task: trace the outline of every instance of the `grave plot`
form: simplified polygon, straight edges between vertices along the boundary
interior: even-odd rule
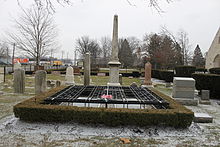
[[[148,89],[136,87],[92,86],[77,86],[59,87],[38,95],[14,106],[13,110],[16,117],[22,119],[20,120],[35,122],[75,122],[85,124],[103,124],[109,126],[129,125],[140,126],[148,126],[157,125],[186,128],[191,125],[194,115],[192,111],[177,103],[171,98],[153,89]],[[120,105],[120,107],[112,107],[112,105]]]
[[[142,109],[147,108],[162,109],[166,109],[170,106],[168,102],[157,95],[150,90],[146,88],[139,87],[113,86],[70,86],[49,97],[44,100],[46,104],[58,104],[65,105],[65,104],[69,105],[91,107],[98,107],[103,106],[99,104],[105,104],[105,108],[108,108],[108,104],[114,104],[109,106],[116,108],[131,108]]]

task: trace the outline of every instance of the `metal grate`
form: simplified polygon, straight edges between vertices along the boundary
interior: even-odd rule
[[[157,109],[164,109],[168,108],[169,104],[169,103],[154,93],[150,90],[146,88],[138,87],[130,87],[122,86],[124,87],[112,86],[70,86],[66,88],[49,97],[44,100],[46,104],[59,104],[64,102],[71,103],[93,103],[106,104],[106,108],[108,103],[109,104],[131,104],[150,105]],[[109,95],[112,97],[110,98],[102,98],[103,95]]]

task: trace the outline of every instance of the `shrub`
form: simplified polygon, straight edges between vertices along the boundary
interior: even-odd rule
[[[210,68],[209,71],[211,74],[220,74],[220,68]]]
[[[210,90],[210,97],[216,99],[220,99],[220,75],[214,74],[192,74],[192,77],[195,79],[196,83],[196,89],[199,90]]]
[[[174,76],[181,77],[191,77],[192,73],[195,73],[196,67],[194,66],[176,66],[175,69],[176,75]]]
[[[167,82],[173,82],[174,72],[173,71],[161,70],[159,72],[161,79],[166,81]]]
[[[196,67],[196,70],[194,71],[199,72],[205,72],[203,73],[207,72],[207,69],[203,68]]]
[[[152,69],[151,74],[153,79],[154,78],[161,79],[160,74],[160,70]]]
[[[66,87],[60,87],[62,88],[57,88],[48,92],[34,97],[18,104],[14,106],[13,110],[16,117],[20,118],[22,120],[29,121],[52,122],[69,122],[69,121],[82,123],[85,124],[89,123],[96,124],[104,124],[108,126],[129,125],[143,126],[158,125],[177,127],[184,128],[189,127],[193,119],[193,112],[181,105],[177,103],[169,97],[159,92],[154,89],[150,89],[158,95],[169,102],[169,109],[133,109],[111,108],[103,108],[81,107],[71,106],[49,105],[43,104],[45,98],[52,95],[57,92],[61,90]]]

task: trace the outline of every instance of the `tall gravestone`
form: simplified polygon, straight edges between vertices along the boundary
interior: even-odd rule
[[[90,74],[91,70],[90,61],[90,53],[86,53],[84,59],[84,84],[85,86],[90,85]]]
[[[25,71],[23,69],[19,68],[18,68],[14,70],[14,74],[13,76],[14,82],[14,86],[13,84],[14,88],[14,93],[24,93],[25,89]]]
[[[36,70],[35,77],[35,94],[39,94],[45,92],[46,90],[46,71],[42,70],[38,70],[37,72]]]
[[[152,85],[151,76],[151,72],[152,66],[148,61],[145,65],[145,74],[144,85]]]
[[[118,53],[119,50],[118,45],[118,16],[116,15],[114,15],[113,29],[112,46],[112,50],[110,62],[108,63],[110,70],[109,74],[110,78],[109,81],[108,86],[120,86],[119,79],[119,66],[122,64],[119,62]]]
[[[74,85],[75,84],[74,79],[73,68],[70,66],[68,66],[66,70],[65,83],[67,85]]]

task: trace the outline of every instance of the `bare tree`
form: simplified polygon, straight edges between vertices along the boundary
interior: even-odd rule
[[[112,42],[110,37],[102,37],[100,41],[100,46],[103,57],[103,62],[106,66],[107,64],[109,56],[110,57],[112,45]]]
[[[0,43],[0,56],[3,57],[9,56],[9,49],[6,43]]]
[[[37,6],[45,6],[47,8],[48,12],[55,12],[55,5],[58,4],[59,4],[63,6],[67,5],[71,5],[73,0],[33,0]],[[174,0],[147,0],[147,2],[151,8],[152,7],[155,8],[159,13],[163,12],[163,11],[160,6],[160,2],[162,1],[166,1],[168,3],[172,2]],[[132,6],[137,6],[129,0],[126,0],[128,4]],[[23,1],[21,0],[17,0],[17,1],[20,6],[20,1]]]
[[[84,56],[85,53],[90,52],[92,61],[92,66],[94,67],[95,64],[96,66],[96,60],[97,58],[101,53],[100,47],[96,40],[91,39],[87,36],[83,36],[83,37],[76,39],[76,44],[75,48],[78,53],[82,56]]]
[[[36,59],[36,65],[38,66],[40,63],[40,59],[46,55],[52,50],[56,49],[59,47],[57,42],[56,40],[57,34],[56,27],[54,24],[53,17],[44,7],[40,6],[33,6],[29,9],[23,10],[23,12],[19,19],[15,20],[16,32],[12,34],[13,33],[9,33],[10,41],[16,43],[17,48],[23,51],[28,55],[26,56],[30,56]]]
[[[188,65],[192,59],[192,52],[190,50],[191,45],[189,44],[189,40],[188,35],[184,30],[180,30],[178,33],[178,40],[182,53],[183,57],[184,65]]]

